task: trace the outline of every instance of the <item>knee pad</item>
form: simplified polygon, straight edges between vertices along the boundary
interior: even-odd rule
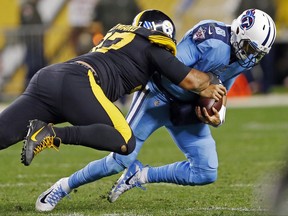
[[[195,172],[194,172],[189,175],[196,175],[196,178],[195,176],[189,179],[194,179],[194,183],[197,185],[205,185],[213,183],[217,180],[217,169],[213,169],[207,170],[200,169]]]
[[[217,169],[213,170],[206,171],[202,174],[203,182],[205,182],[205,184],[207,184],[214,183],[217,179]]]
[[[136,145],[136,141],[134,136],[132,136],[130,140],[129,140],[127,144],[126,143],[124,144],[120,147],[120,151],[114,150],[116,151],[112,151],[114,152],[122,155],[128,155],[132,153],[135,149]]]
[[[132,136],[128,143],[127,144],[128,150],[127,151],[127,155],[131,154],[135,149],[136,145],[136,141],[135,136]]]

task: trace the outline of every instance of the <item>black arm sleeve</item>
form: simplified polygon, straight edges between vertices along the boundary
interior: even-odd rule
[[[158,46],[154,46],[150,51],[151,60],[156,67],[157,71],[166,77],[175,84],[178,85],[187,75],[191,69],[191,68],[185,65],[181,62],[171,53],[165,49],[159,48]]]

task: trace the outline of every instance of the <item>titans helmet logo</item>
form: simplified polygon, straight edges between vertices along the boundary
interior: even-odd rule
[[[251,28],[254,24],[255,20],[255,11],[253,8],[252,10],[248,10],[245,15],[242,16],[241,21],[241,26],[240,24],[241,29],[243,29],[247,30]]]

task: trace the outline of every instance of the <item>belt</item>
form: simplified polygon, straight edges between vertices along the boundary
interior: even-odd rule
[[[100,79],[97,73],[91,65],[83,61],[74,61],[76,62],[72,62],[81,66],[82,66],[88,70],[90,70],[93,74],[95,78],[97,84],[100,85]]]

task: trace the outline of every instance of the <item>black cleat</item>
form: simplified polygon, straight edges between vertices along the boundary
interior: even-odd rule
[[[35,119],[30,121],[30,125],[28,127],[28,132],[26,137],[24,140],[24,144],[22,149],[21,158],[21,162],[26,166],[30,165],[35,155],[41,152],[43,149],[48,148],[53,148],[58,151],[61,141],[61,139],[57,137],[53,128],[53,124],[48,124],[39,120]]]

